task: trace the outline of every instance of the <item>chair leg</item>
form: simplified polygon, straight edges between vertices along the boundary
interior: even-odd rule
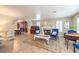
[[[75,52],[75,47],[73,47],[73,51],[75,54],[76,50]]]
[[[67,48],[68,50],[68,44],[69,40],[66,40]]]
[[[65,39],[65,44],[67,47],[68,50],[68,44],[69,40]]]
[[[65,41],[65,46],[67,42],[66,43],[66,38]]]
[[[73,50],[74,54],[76,51],[75,50],[75,46],[73,46]],[[75,40],[75,44],[77,41],[78,40]]]

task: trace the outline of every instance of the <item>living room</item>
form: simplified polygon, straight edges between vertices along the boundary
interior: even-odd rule
[[[76,6],[72,5],[66,5],[68,6],[64,5],[7,5],[3,6],[0,6],[0,17],[1,21],[0,26],[0,35],[1,39],[0,44],[1,42],[0,47],[0,52],[4,53],[9,52],[18,53],[22,52],[20,53],[65,53],[63,52],[68,53],[78,52],[79,47],[76,47],[76,44],[78,44],[78,39],[77,40],[71,39],[74,37],[72,35],[72,38],[70,38],[72,34],[73,35],[75,36],[77,35],[78,37],[79,29],[79,7],[77,4]],[[71,34],[67,32],[70,30],[70,32],[75,32],[75,34],[73,33],[70,35]],[[65,40],[65,39],[69,39],[70,40]],[[74,39],[79,38],[77,37]],[[70,36],[68,36],[69,34]],[[74,43],[75,42],[77,43]]]

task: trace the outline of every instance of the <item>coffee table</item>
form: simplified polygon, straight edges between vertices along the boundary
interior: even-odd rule
[[[49,35],[34,35],[34,41],[35,39],[36,38],[45,39],[49,47],[49,43],[50,37]]]

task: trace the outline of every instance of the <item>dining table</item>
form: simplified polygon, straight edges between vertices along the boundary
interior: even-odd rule
[[[79,34],[77,33],[69,33],[71,34],[66,33],[64,36],[65,40],[65,44],[67,44],[67,50],[68,48],[68,43],[70,40],[75,42],[76,43],[78,39],[79,41]],[[75,52],[75,48],[74,46],[73,52]]]

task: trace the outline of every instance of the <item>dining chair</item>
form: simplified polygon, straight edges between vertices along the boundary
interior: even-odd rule
[[[70,39],[65,39],[65,43],[67,46],[67,50],[68,48],[68,43],[66,43],[70,41],[69,40],[76,42],[76,40],[72,38],[68,38]],[[76,30],[68,30],[67,34],[68,32],[68,34],[77,33]],[[64,37],[66,34],[65,32]]]
[[[74,53],[75,51],[76,53],[75,48],[78,49],[79,49],[79,43],[73,43],[74,50],[73,50]]]
[[[76,33],[76,31],[74,30],[68,30],[68,34]],[[74,41],[74,39],[70,38],[72,39],[68,39]]]
[[[71,33],[76,33],[76,30],[68,30],[69,35]]]

